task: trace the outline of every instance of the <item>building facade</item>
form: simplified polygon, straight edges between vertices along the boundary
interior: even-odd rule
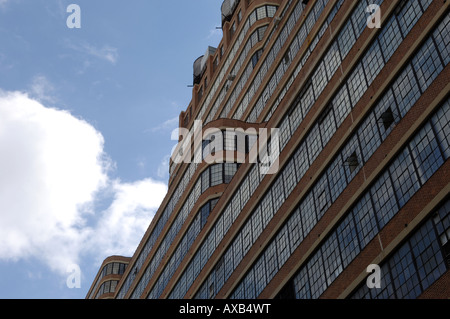
[[[271,299],[450,298],[450,162],[450,103],[449,96],[450,26],[449,3],[442,0],[308,0],[225,0],[222,6],[223,39],[217,48],[209,48],[194,64],[192,103],[180,115],[180,132],[184,132],[170,166],[169,191],[122,276],[108,296],[119,299],[137,298],[202,299]],[[86,298],[98,298],[101,277],[99,273]],[[368,277],[378,279],[371,286]]]

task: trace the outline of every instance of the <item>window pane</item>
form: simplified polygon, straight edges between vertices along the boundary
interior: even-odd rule
[[[442,254],[433,227],[431,220],[429,220],[411,239],[411,245],[413,253],[417,266],[418,273],[424,290],[426,289],[446,272],[446,269]]]
[[[398,200],[400,208],[404,206],[406,203],[412,196],[420,187],[420,185],[416,174],[414,168],[408,149],[405,149],[397,158],[394,163],[390,167],[390,171],[392,178],[394,188],[397,195]]]
[[[413,159],[418,170],[419,177],[424,184],[438,168],[442,165],[444,161],[442,157],[436,140],[433,132],[432,131],[431,124],[427,123],[425,127],[417,134],[410,144]]]
[[[422,90],[424,92],[443,69],[443,67],[432,39],[430,38],[422,47],[418,53],[417,53],[412,62],[418,78],[419,84]]]
[[[393,188],[389,176],[389,172],[385,172],[381,177],[374,185],[371,189],[371,191],[375,207],[374,208],[379,223],[380,229],[384,227],[395,214],[397,213],[398,209],[395,197]]]
[[[339,226],[337,230],[338,238],[342,260],[342,267],[346,268],[351,261],[358,255],[360,251],[358,238],[357,233],[357,229],[354,223],[353,214],[349,214]]]
[[[409,243],[405,243],[396,254],[390,259],[389,263],[392,270],[393,283],[396,291],[397,297],[401,299],[414,299],[418,297],[422,292],[419,284],[419,281],[415,267],[413,263],[413,257],[409,248]]]

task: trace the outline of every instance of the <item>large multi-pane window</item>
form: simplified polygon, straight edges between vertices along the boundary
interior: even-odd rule
[[[355,299],[384,299],[391,298],[406,299],[417,298],[449,269],[450,265],[445,263],[445,247],[439,239],[438,223],[438,219],[432,214],[397,250],[393,252],[389,258],[381,265],[381,288],[377,288],[369,289],[364,281],[349,297]],[[433,214],[436,216],[449,214],[450,210],[450,201],[447,199],[443,205]],[[450,229],[450,225],[446,226],[448,232]]]
[[[104,277],[110,275],[122,275],[125,271],[127,264],[119,262],[113,262],[106,265],[101,269],[100,274],[88,298],[92,298],[94,293],[97,289],[99,284]],[[115,292],[115,288],[118,282],[119,281],[108,281],[108,283],[103,283],[100,287],[96,297],[97,298],[104,293]]]

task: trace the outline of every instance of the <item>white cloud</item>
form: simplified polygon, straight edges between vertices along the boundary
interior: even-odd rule
[[[171,131],[179,127],[179,116],[176,116],[176,117],[169,119],[157,126],[147,130],[144,132],[158,132],[170,130]]]
[[[32,98],[36,99],[41,102],[45,103],[46,102],[52,104],[56,102],[55,93],[55,88],[51,82],[43,75],[36,75],[32,80],[30,87],[30,94]]]
[[[104,60],[114,65],[117,63],[119,56],[118,49],[108,45],[104,45],[100,47],[95,46],[86,42],[81,42],[76,44],[71,41],[66,41],[66,46],[69,48],[79,52],[88,56],[94,57],[99,59]]]
[[[158,177],[162,179],[167,179],[169,178],[169,174],[170,162],[171,155],[166,155],[161,161],[158,167],[157,172]]]
[[[94,249],[98,246],[102,247],[103,253],[107,255],[119,254],[120,255],[131,256],[138,245],[147,228],[163,199],[167,191],[167,186],[160,182],[155,181],[151,179],[146,179],[132,183],[122,183],[119,181],[113,181],[112,186],[115,195],[112,203],[109,208],[104,211],[96,229],[90,247]]]
[[[214,27],[210,29],[208,34],[206,37],[206,39],[211,41],[219,43],[223,36],[223,32],[222,29],[216,28],[218,27]]]
[[[0,90],[0,260],[15,261],[31,257],[39,258],[53,270],[65,275],[67,266],[79,262],[83,255],[89,252],[104,257],[108,254],[132,254],[167,190],[165,184],[149,179],[132,183],[109,180],[108,173],[112,164],[103,150],[104,137],[88,123],[75,117],[66,111],[46,107],[26,94],[17,92],[4,92]],[[108,208],[99,213],[94,212],[96,200],[106,192],[113,194],[113,202]]]

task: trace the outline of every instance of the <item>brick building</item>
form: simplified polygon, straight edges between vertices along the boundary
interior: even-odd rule
[[[183,161],[171,161],[169,190],[156,215],[123,273],[114,277],[119,281],[105,289],[101,283],[104,264],[86,298],[220,298],[252,299],[259,298],[335,299],[340,298],[450,298],[450,236],[450,105],[449,96],[450,26],[449,3],[442,0],[309,0],[226,0],[221,7],[223,38],[217,48],[208,47],[206,53],[194,62],[193,95],[189,106],[180,115],[179,126],[192,136],[202,136],[201,142],[182,137],[177,151],[183,150]],[[368,288],[368,265],[379,265],[380,288]],[[280,156],[265,161],[260,149]]]

